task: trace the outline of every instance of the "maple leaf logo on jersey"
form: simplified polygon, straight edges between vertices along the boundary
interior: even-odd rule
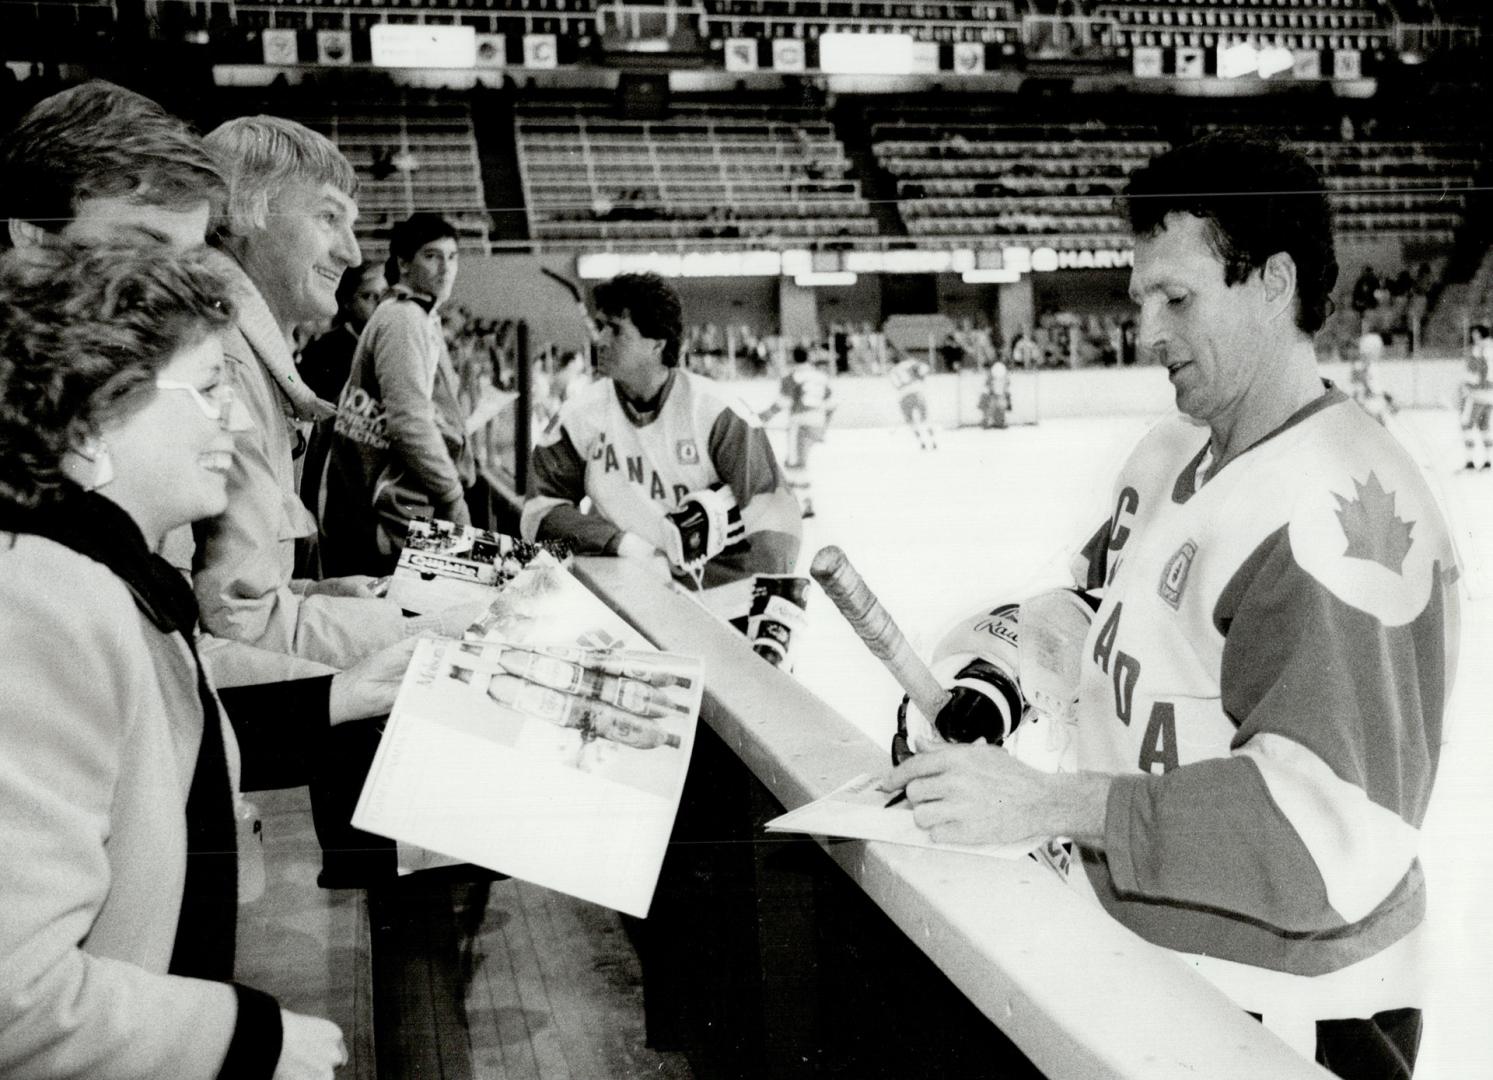
[[[1347,541],[1344,557],[1375,561],[1396,574],[1401,573],[1404,560],[1411,547],[1414,522],[1401,519],[1396,513],[1394,495],[1386,490],[1372,471],[1364,483],[1354,480],[1355,494],[1352,501],[1334,492],[1338,505],[1337,516]]]

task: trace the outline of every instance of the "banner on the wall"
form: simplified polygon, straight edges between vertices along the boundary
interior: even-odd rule
[[[804,42],[795,38],[773,39],[772,46],[772,61],[774,70],[785,72],[803,72],[807,69]]]
[[[261,40],[263,55],[263,63],[271,65],[293,65],[299,63],[297,39],[297,31],[290,29],[273,28],[261,30]]]
[[[1138,46],[1133,49],[1132,62],[1134,75],[1139,78],[1154,78],[1162,76],[1163,68],[1164,52],[1162,48],[1153,46]]]
[[[344,29],[323,29],[316,32],[318,63],[325,65],[343,66],[352,64],[352,48],[351,33]]]
[[[724,52],[725,67],[727,71],[755,71],[759,67],[757,38],[730,38],[725,41]]]

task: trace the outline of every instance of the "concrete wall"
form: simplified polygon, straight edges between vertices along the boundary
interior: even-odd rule
[[[559,283],[542,272],[541,268],[547,269],[571,281],[587,293],[586,284],[575,279],[573,258],[569,256],[535,256],[527,254],[505,254],[483,257],[463,257],[453,295],[453,302],[463,304],[482,318],[523,319],[528,321],[532,343],[554,342],[566,351],[585,348],[589,341],[589,331],[585,316],[570,293]]]

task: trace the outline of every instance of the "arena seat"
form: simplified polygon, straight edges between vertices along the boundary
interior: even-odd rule
[[[1020,7],[1011,0],[920,0],[914,3],[895,0],[731,0],[704,0],[703,23],[708,37],[717,40],[739,37],[814,39],[826,31],[904,33],[925,41],[1013,44],[1021,39]]]
[[[821,115],[738,108],[708,114],[683,105],[666,120],[626,120],[600,114],[595,108],[573,108],[567,117],[543,109],[519,113],[514,126],[532,236],[546,246],[577,242],[627,245],[645,240],[698,241],[786,239],[798,243],[825,237],[876,235],[877,226],[832,126]]]
[[[948,125],[916,111],[881,115],[872,126],[872,149],[880,165],[896,182],[899,211],[911,235],[921,237],[956,237],[974,241],[996,237],[1013,243],[1030,240],[1056,246],[1124,247],[1128,241],[1127,227],[1112,203],[1128,175],[1166,145],[1144,128],[1105,127],[1087,130],[1014,124],[1007,120],[970,118]]]
[[[1318,49],[1343,46],[1363,49],[1387,44],[1391,34],[1377,7],[1368,0],[1106,0],[1093,8],[1093,16],[1115,20],[1119,44],[1127,46],[1185,44],[1209,47],[1228,40],[1255,41],[1267,39],[1288,47]]]
[[[360,216],[355,228],[366,259],[381,258],[386,254],[388,229],[417,210],[443,213],[458,229],[461,251],[487,254],[490,225],[475,134],[468,104],[460,100],[407,94],[395,99],[326,100],[301,97],[281,102],[266,110],[288,116],[328,136],[342,150],[358,174]]]
[[[1438,244],[1451,244],[1464,220],[1468,195],[1474,184],[1479,161],[1477,147],[1468,142],[1417,140],[1308,140],[1295,143],[1323,173],[1334,210],[1335,224],[1340,235],[1365,234],[1408,236]]]

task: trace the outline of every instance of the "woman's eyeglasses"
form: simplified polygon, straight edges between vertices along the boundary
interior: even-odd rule
[[[154,385],[159,389],[187,392],[206,419],[225,423],[230,416],[236,397],[232,386],[227,383],[220,383],[210,391],[205,392],[187,382],[157,378]]]

